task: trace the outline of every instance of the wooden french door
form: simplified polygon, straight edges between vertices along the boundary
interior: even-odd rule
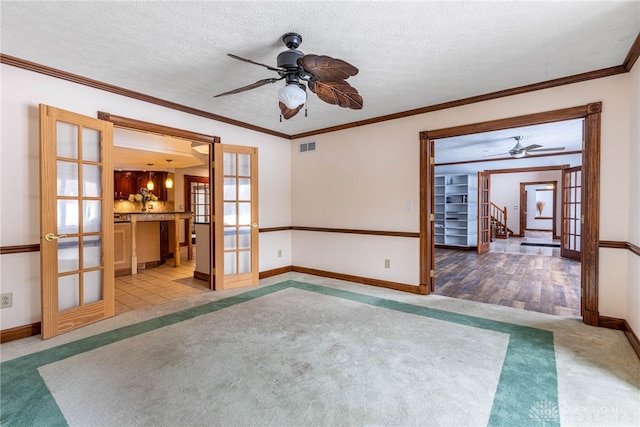
[[[490,251],[491,235],[490,195],[490,173],[486,171],[478,171],[478,238],[477,253],[480,254],[488,253]]]
[[[115,299],[114,285],[113,216],[113,178],[112,155],[113,125],[108,122],[84,116],[45,105],[40,105],[40,233],[42,316],[41,326],[43,339],[51,337],[114,315]]]
[[[212,253],[212,264],[214,268],[216,290],[258,285],[259,280],[258,245],[258,148],[220,144],[214,144],[214,211],[215,247]]]
[[[582,166],[563,169],[563,174],[562,219],[561,242],[561,256],[581,261],[581,249],[582,199]]]

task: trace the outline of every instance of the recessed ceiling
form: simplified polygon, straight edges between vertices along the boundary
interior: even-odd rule
[[[453,2],[410,1],[280,1],[44,2],[2,1],[1,53],[288,135],[294,135],[483,94],[621,65],[640,31],[640,1],[475,1]],[[277,93],[282,81],[238,94],[213,99],[214,95],[276,75],[272,70],[226,57],[228,52],[275,67],[277,54],[286,49],[281,40],[282,35],[293,30],[304,37],[300,48],[305,54],[321,54],[345,60],[359,68],[359,74],[348,79],[364,98],[363,110],[344,109],[324,103],[312,94],[307,103],[308,112],[280,122]]]

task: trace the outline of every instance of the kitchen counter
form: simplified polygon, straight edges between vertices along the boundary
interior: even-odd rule
[[[138,222],[167,221],[174,221],[174,233],[175,237],[174,250],[174,267],[180,267],[180,251],[179,226],[180,220],[187,220],[186,230],[191,230],[192,212],[129,212],[125,213],[114,213],[114,223],[131,223],[131,275],[137,274],[138,264],[137,243],[136,234]],[[193,248],[191,239],[187,239],[187,255],[190,261],[193,257]]]

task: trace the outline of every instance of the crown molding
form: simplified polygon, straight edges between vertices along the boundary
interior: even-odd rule
[[[331,127],[290,135],[193,108],[88,78],[0,53],[0,63],[12,66],[113,93],[213,120],[254,131],[290,140],[307,137],[359,127],[407,117],[510,96],[601,78],[629,72],[640,55],[640,33],[627,55],[622,65],[602,69],[503,90],[419,108]]]

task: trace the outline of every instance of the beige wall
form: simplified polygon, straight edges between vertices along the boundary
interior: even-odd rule
[[[479,103],[317,136],[293,142],[253,132],[7,66],[2,65],[2,115],[1,196],[2,207],[0,246],[33,244],[39,242],[38,127],[37,104],[44,103],[90,116],[101,110],[138,119],[220,136],[223,143],[258,146],[260,166],[260,228],[290,225],[419,232],[419,131],[429,130],[569,107],[602,101],[602,159],[600,240],[628,241],[640,246],[638,165],[640,159],[638,109],[638,65],[631,73]],[[295,231],[261,233],[260,252],[260,270],[295,265],[410,284],[418,285],[419,251],[417,238],[382,237]],[[600,314],[629,319],[636,331],[640,330],[638,315],[640,278],[638,257],[623,250],[601,250],[600,275]],[[14,293],[14,307],[0,311],[1,330],[40,321],[39,278],[39,253],[0,256],[0,290]],[[317,141],[316,153],[297,154],[297,142]],[[391,259],[391,268],[384,269],[384,259]],[[21,193],[16,192],[15,182],[22,183]],[[283,257],[277,258],[278,248],[283,250]]]
[[[611,77],[489,101],[302,139],[292,146],[292,216],[294,226],[309,226],[419,232],[419,132],[582,105],[599,101],[603,102],[602,125],[602,159],[600,240],[627,241],[629,233],[629,131],[630,75],[624,74]],[[418,239],[368,236],[353,238],[333,233],[295,231],[292,240],[294,265],[418,285],[419,264]],[[628,313],[627,293],[628,283],[626,250],[613,250],[610,254],[606,250],[600,266],[600,314],[626,319]],[[317,141],[317,153],[297,154],[298,142]],[[384,259],[391,259],[391,269],[384,269]],[[414,210],[407,211],[407,202],[413,202]]]
[[[117,115],[221,137],[221,143],[259,147],[259,171],[260,227],[290,226],[290,141],[161,107],[5,65],[1,65],[1,144],[0,169],[2,176],[0,183],[1,211],[0,222],[0,246],[39,244],[39,140],[38,105],[42,103],[95,118],[98,111],[106,111]],[[40,322],[40,281],[39,252],[0,255],[0,292],[13,292],[13,307],[0,310],[0,330]],[[291,265],[290,231],[263,234],[260,238],[260,270]],[[179,198],[182,191],[178,182],[175,196]],[[282,248],[283,256],[277,257],[277,250]]]
[[[628,241],[640,248],[640,61],[637,61],[629,76],[631,81],[629,92],[631,96],[630,103],[630,154],[628,158],[628,165],[630,171],[629,188],[629,230]],[[640,256],[628,251],[629,263],[628,269],[627,312],[626,318],[636,334],[640,335]]]

